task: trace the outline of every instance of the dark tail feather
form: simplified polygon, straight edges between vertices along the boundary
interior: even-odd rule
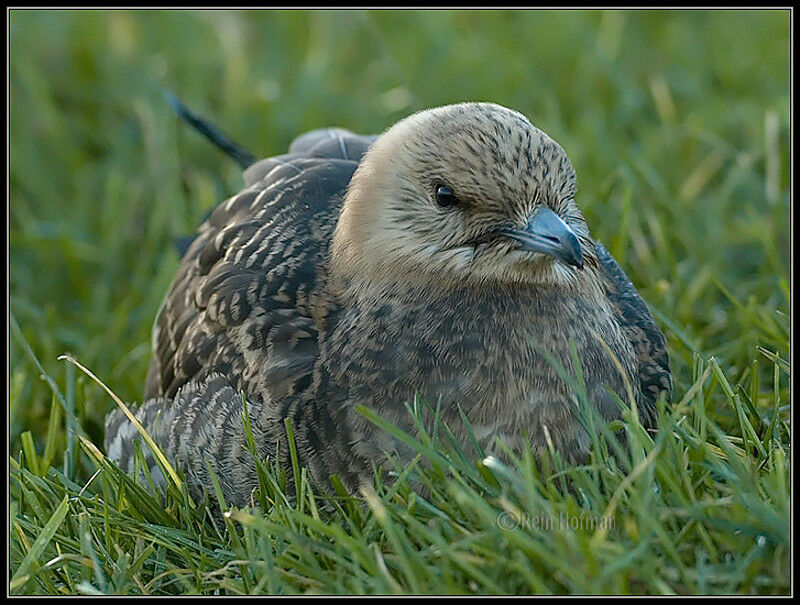
[[[257,161],[256,156],[226,136],[204,119],[193,112],[174,95],[168,91],[163,91],[165,99],[174,111],[185,121],[204,136],[225,153],[234,159],[243,170]]]

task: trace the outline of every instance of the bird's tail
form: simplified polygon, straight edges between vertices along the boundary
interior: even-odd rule
[[[257,157],[241,145],[232,140],[209,122],[192,111],[170,91],[163,91],[164,96],[167,102],[179,117],[213,143],[217,147],[236,161],[241,168],[245,169],[257,161]]]

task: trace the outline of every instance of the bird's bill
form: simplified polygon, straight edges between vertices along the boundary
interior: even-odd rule
[[[573,230],[553,211],[545,207],[540,207],[529,220],[526,226],[520,229],[514,228],[507,228],[500,231],[501,234],[521,244],[525,250],[547,254],[570,266],[574,266],[581,270],[583,266],[583,256],[579,240]]]

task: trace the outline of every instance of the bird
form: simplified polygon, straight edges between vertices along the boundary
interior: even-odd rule
[[[593,238],[576,201],[577,175],[565,150],[521,113],[491,102],[465,102],[423,110],[405,117],[378,136],[361,136],[341,128],[320,128],[297,137],[284,154],[256,161],[250,152],[233,153],[244,169],[245,188],[216,207],[189,242],[153,325],[151,361],[137,418],[197,495],[210,494],[215,474],[227,503],[246,506],[258,484],[255,457],[272,460],[293,477],[287,427],[291,428],[298,462],[313,483],[329,490],[334,474],[351,493],[371,484],[374,470],[394,455],[409,456],[408,446],[365,417],[361,405],[404,430],[414,430],[408,405],[417,394],[432,404],[461,444],[473,437],[489,452],[501,442],[542,452],[553,447],[571,461],[585,459],[593,437],[581,421],[578,388],[569,378],[580,374],[583,393],[600,420],[620,419],[626,401],[647,429],[656,428],[659,397],[670,398],[672,386],[666,338],[629,278],[604,246]],[[106,452],[122,469],[132,472],[138,430],[119,408],[106,418]],[[145,458],[156,481],[165,482],[151,452]],[[249,445],[245,423],[254,437]]]

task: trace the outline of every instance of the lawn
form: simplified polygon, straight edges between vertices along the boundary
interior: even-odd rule
[[[11,594],[286,594],[301,593],[590,594],[787,594],[790,588],[790,11],[632,12],[164,12],[12,11],[10,15],[9,215],[10,293],[9,393],[10,587]],[[407,437],[420,457],[391,480],[376,472],[374,494],[326,498],[304,482],[287,495],[284,473],[265,460],[255,508],[217,517],[189,499],[180,481],[163,497],[127,478],[102,458],[103,418],[117,404],[101,386],[61,355],[70,353],[124,401],[139,401],[149,358],[152,321],[179,263],[172,238],[193,231],[207,211],[243,186],[238,167],[177,120],[161,96],[168,88],[260,156],[282,153],[292,138],[307,129],[332,125],[375,134],[415,110],[465,100],[491,100],[523,112],[565,147],[579,175],[578,201],[596,238],[606,244],[636,285],[668,337],[675,388],[653,439],[629,416],[619,426],[632,444],[630,454],[612,456],[613,438],[599,435],[589,464],[576,468],[528,457],[503,463],[448,443],[446,430]]]

